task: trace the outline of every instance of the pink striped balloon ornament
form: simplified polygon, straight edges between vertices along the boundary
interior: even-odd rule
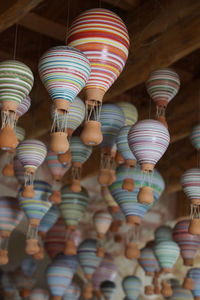
[[[191,219],[189,227],[188,232],[194,235],[200,235],[200,168],[193,168],[188,170],[182,175],[181,180],[182,187],[184,192],[191,202],[190,207],[191,211],[190,216],[191,214]]]
[[[52,98],[54,105],[54,112],[51,139],[51,150],[57,154],[64,153],[68,150],[69,146],[67,135],[67,115],[70,105],[74,100],[74,99],[85,85],[89,78],[91,69],[90,62],[84,53],[77,49],[65,46],[58,46],[50,49],[44,53],[39,62],[39,72],[41,80]],[[61,114],[64,115],[61,123],[59,120]]]
[[[149,77],[146,82],[146,88],[149,95],[154,102],[155,102],[157,111],[156,114],[156,119],[161,122],[167,127],[167,124],[165,116],[165,111],[168,104],[176,95],[178,93],[180,86],[180,80],[179,76],[176,72],[171,69],[165,68],[160,68],[162,69],[158,69],[151,72]]]
[[[141,183],[141,187],[138,194],[138,201],[142,203],[149,204],[153,202],[153,196],[152,179],[154,167],[163,155],[167,149],[170,141],[170,138],[168,130],[161,122],[155,120],[147,119],[138,122],[132,126],[128,134],[128,141],[130,149],[140,165],[142,173]],[[144,184],[145,181],[147,181],[148,185]]]
[[[100,144],[102,140],[101,130],[101,126],[99,121],[102,102],[105,93],[115,81],[123,70],[128,56],[129,40],[127,29],[120,17],[110,10],[99,8],[88,10],[80,14],[73,22],[70,28],[66,41],[67,45],[77,48],[82,51],[89,59],[91,66],[91,75],[85,87],[86,97],[86,108],[87,110],[85,126],[83,132],[82,130],[81,138],[85,144],[94,145]]]

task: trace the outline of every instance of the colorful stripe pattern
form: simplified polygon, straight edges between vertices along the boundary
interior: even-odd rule
[[[187,276],[187,277],[192,278],[193,284],[193,286],[192,293],[194,297],[200,297],[200,268],[192,268],[188,271]]]
[[[200,148],[200,124],[199,124],[195,126],[192,131],[190,135],[190,139],[192,143],[192,144],[199,152]]]
[[[18,200],[20,205],[28,219],[37,219],[41,220],[50,208],[52,205],[52,203],[48,201],[48,199],[51,194],[51,186],[47,182],[41,181],[36,180],[34,183],[34,187],[35,195],[33,198],[24,198],[21,193],[22,191],[22,187],[20,190]]]
[[[68,265],[68,266],[71,270],[73,274],[75,274],[77,270],[78,266],[78,260],[77,255],[65,255],[60,253],[60,254],[57,255],[56,258],[57,261],[62,262]]]
[[[104,104],[102,107],[100,115],[101,129],[103,136],[103,140],[101,144],[102,147],[108,147],[112,148],[114,144],[119,131],[124,124],[125,117],[124,116],[122,109],[120,109],[117,105],[113,104]]]
[[[105,299],[106,300],[111,300],[113,297],[116,291],[116,286],[114,282],[110,281],[106,281],[102,282],[100,290],[101,290],[101,292],[103,295]]]
[[[93,147],[91,146],[85,145],[81,140],[79,136],[72,136],[71,140],[70,141],[70,149],[72,157],[72,163],[80,162],[82,164],[86,162],[89,158],[92,153],[93,149]]]
[[[23,98],[16,111],[16,114],[17,118],[18,118],[25,114],[29,109],[31,105],[31,100],[30,96],[25,96],[27,97]]]
[[[22,261],[20,267],[24,275],[24,276],[31,277],[32,277],[35,272],[37,268],[37,262],[33,257],[29,256],[27,257],[25,257]]]
[[[173,237],[172,228],[168,226],[164,225],[160,226],[155,230],[155,242],[157,243],[163,241],[172,241],[173,239]]]
[[[100,210],[95,213],[93,218],[94,224],[95,230],[96,228],[97,233],[104,234],[106,234],[109,229],[110,226],[112,221],[112,216],[105,210]]]
[[[73,276],[73,273],[71,269],[67,264],[62,261],[55,259],[49,266],[47,269],[46,276],[48,286],[52,296],[64,296],[65,292],[67,288],[70,284]]]
[[[39,71],[40,77],[43,83],[53,100],[64,100],[71,103],[73,100],[85,85],[90,75],[90,64],[86,56],[80,51],[76,49],[70,47],[64,46],[58,46],[50,49],[44,53],[39,62]]]
[[[133,300],[137,300],[138,297],[142,291],[142,283],[140,279],[136,276],[132,275],[130,276],[128,276],[123,279],[122,286],[125,294],[128,299]]]
[[[34,79],[33,77],[33,73],[32,72],[28,66],[18,61],[14,60],[8,60],[0,62],[0,101],[10,101],[14,102],[19,105],[22,100],[29,94],[32,88]]]
[[[200,236],[198,235],[193,235],[188,232],[190,221],[186,219],[185,220],[179,221],[175,226],[173,230],[173,237],[175,241],[179,246],[181,250],[181,254],[183,259],[193,259],[195,256],[197,252],[200,247]]]
[[[178,258],[180,253],[180,249],[178,245],[173,241],[167,240],[169,241],[162,241],[155,244],[154,248],[154,252],[158,260],[161,267],[162,268],[172,269]]]
[[[66,291],[63,297],[63,300],[78,300],[80,296],[81,292],[81,290],[78,284],[74,282],[72,282],[68,287],[66,290]]]
[[[22,219],[24,215],[22,210],[20,208],[16,198],[13,197],[3,196],[1,197],[0,198],[0,231],[7,231],[12,232]]]
[[[71,165],[70,163],[64,165],[59,162],[57,154],[49,150],[47,153],[46,160],[45,160],[53,177],[55,176],[58,177],[62,178],[66,172],[70,169]]]
[[[49,300],[49,294],[47,290],[39,288],[34,288],[31,292],[29,296],[29,300]]]
[[[137,109],[132,103],[126,102],[120,102],[115,104],[117,105],[117,106],[121,108],[123,112],[125,117],[125,121],[124,125],[127,126],[127,125],[131,126],[135,124],[138,120],[138,113]]]
[[[16,149],[17,156],[24,167],[25,168],[31,168],[36,169],[42,164],[46,157],[47,153],[47,149],[44,143],[38,140],[32,139],[27,139],[20,143]]]
[[[40,232],[47,233],[53,226],[57,221],[60,215],[60,212],[57,206],[53,204],[44,216],[41,221],[38,229],[39,231]]]
[[[134,155],[130,149],[128,142],[128,134],[131,127],[131,125],[127,125],[125,126],[124,126],[120,129],[119,134],[118,134],[116,139],[117,149],[122,156],[125,160],[136,160],[136,159]]]
[[[106,92],[118,77],[122,71],[126,62],[128,56],[129,42],[129,36],[126,27],[121,18],[111,11],[104,9],[99,8],[95,9],[91,9],[84,12],[77,17],[71,25],[67,39],[67,45],[80,49],[87,56],[91,64],[91,75],[86,85],[86,89],[93,88],[97,88]]]
[[[159,265],[155,255],[153,249],[149,247],[143,247],[145,248],[141,249],[140,254],[139,263],[145,272],[149,272],[154,273],[159,270]]]
[[[86,239],[79,245],[77,253],[78,253],[78,259],[81,266],[83,270],[84,274],[89,275],[93,275],[95,271],[98,267],[100,265],[101,261],[102,258],[97,256],[96,254],[97,248],[97,241],[94,239]]]
[[[72,192],[69,186],[64,186],[61,191],[62,200],[59,206],[61,213],[62,216],[66,224],[66,225],[70,225],[77,226],[80,221],[82,218],[87,208],[89,200],[89,197],[86,190],[82,188],[81,192],[78,193]]]
[[[20,183],[24,183],[24,168],[17,156],[15,156],[13,161],[14,171],[15,176],[19,182]]]
[[[106,253],[105,254],[105,255],[101,262],[99,266],[94,273],[92,280],[93,285],[93,289],[96,291],[99,291],[101,283],[105,281],[109,281],[114,282],[117,276],[117,266],[115,263],[113,256],[110,255],[112,254]]]
[[[192,294],[191,291],[184,288],[180,286],[177,286],[177,285],[173,287],[173,295],[167,298],[167,299],[172,300],[192,300],[194,299]]]
[[[25,136],[25,130],[21,127],[17,126],[14,128],[15,132],[18,142],[22,142],[24,140]]]
[[[190,200],[197,199],[195,200],[200,200],[200,168],[194,168],[187,170],[182,176],[181,181],[182,187],[184,192]]]
[[[180,79],[177,73],[170,69],[162,68],[163,69],[159,69],[152,72],[151,73],[147,81],[146,82],[147,91],[150,96],[155,102],[156,103],[160,101],[164,101],[166,104],[165,106],[173,99],[178,92],[178,91],[180,87]]]
[[[131,150],[137,159],[140,164],[149,163],[155,165],[163,155],[167,149],[170,140],[169,133],[167,129],[161,122],[154,120],[144,120],[140,121],[133,125],[129,132],[128,136],[128,140],[129,146]]]

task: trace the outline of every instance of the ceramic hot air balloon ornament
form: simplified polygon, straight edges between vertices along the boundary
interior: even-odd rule
[[[32,88],[34,79],[32,72],[28,66],[18,61],[14,60],[8,60],[0,62],[0,101],[1,105],[2,127],[0,133],[0,148],[3,149],[15,149],[17,145],[17,139],[15,134],[14,129],[16,122],[16,113],[17,109],[22,101],[30,92]]]
[[[1,197],[0,198],[0,240],[1,238],[0,245],[0,264],[3,265],[8,263],[8,245],[10,236],[12,232],[20,222],[24,216],[23,212],[20,208],[16,198],[13,197],[3,196]]]
[[[65,254],[75,254],[76,252],[76,247],[74,242],[73,235],[74,232],[77,228],[79,223],[83,217],[84,214],[87,208],[89,200],[89,197],[87,191],[83,188],[82,187],[81,192],[72,192],[69,186],[64,186],[61,191],[62,200],[59,206],[61,214],[63,218],[67,228],[67,235],[66,248],[64,251]]]
[[[49,300],[49,294],[47,290],[40,288],[34,288],[31,292],[29,296],[29,300]]]
[[[103,140],[101,144],[101,153],[100,172],[98,180],[102,186],[107,186],[111,184],[115,181],[115,159],[116,151],[113,147],[115,143],[119,131],[124,124],[125,117],[122,110],[117,105],[113,104],[103,104],[100,116],[100,120],[102,128]]]
[[[77,49],[65,46],[58,46],[50,49],[44,53],[39,62],[39,71],[40,77],[43,83],[50,95],[53,101],[54,107],[54,116],[52,128],[51,139],[51,150],[57,154],[64,153],[68,150],[69,146],[67,138],[67,113],[72,102],[77,95],[85,85],[90,75],[90,64],[85,54]],[[59,122],[59,117],[60,113],[64,115],[63,122]]]
[[[174,70],[166,68],[160,68],[162,69],[158,69],[151,72],[149,77],[146,82],[146,86],[148,94],[152,98],[156,105],[157,111],[156,115],[157,119],[167,126],[167,125],[165,117],[165,111],[168,104],[176,95],[178,93],[180,86],[180,80],[179,76]]]
[[[143,176],[140,190],[138,194],[138,198],[139,202],[144,203],[152,203],[153,199],[153,190],[151,186],[153,171],[156,164],[163,155],[167,149],[170,140],[169,133],[167,129],[163,124],[158,121],[149,119],[147,120],[143,120],[138,122],[134,125],[131,128],[128,135],[128,140],[129,146],[136,158],[141,167],[141,169]],[[142,185],[147,177],[148,184]]]
[[[125,25],[121,19],[113,12],[106,9],[96,8],[84,12],[77,17],[72,24],[69,30],[66,42],[70,46],[77,48],[82,51],[88,58],[91,64],[91,74],[85,87],[86,97],[86,120],[84,129],[81,135],[81,139],[85,144],[96,145],[102,141],[102,137],[100,128],[101,126],[99,121],[102,102],[105,93],[119,76],[123,69],[128,56],[129,42],[129,36]]]
[[[164,225],[159,226],[157,229],[156,229],[154,234],[155,236],[155,243],[158,243],[164,241],[173,241],[173,235],[172,228],[170,226]]]
[[[78,300],[81,294],[81,290],[79,286],[76,282],[72,282],[68,287],[66,290],[66,291],[62,299],[65,300]]]
[[[175,285],[177,286],[174,286],[172,290],[173,290],[173,295],[166,299],[173,300],[192,300],[194,299],[192,293],[188,290],[184,288],[179,285]]]
[[[43,163],[45,159],[47,154],[47,150],[45,144],[42,142],[38,140],[32,139],[27,139],[29,140],[25,140],[19,144],[16,150],[17,156],[24,168],[24,189],[22,195],[23,197],[27,197],[29,198],[34,197],[34,193],[33,184],[35,173],[38,167]]]
[[[111,281],[105,281],[103,282],[102,282],[100,287],[102,295],[103,295],[105,300],[109,300],[113,299],[113,297],[115,293],[117,288],[115,283]]]
[[[66,172],[68,171],[71,166],[71,164],[70,163],[63,165],[58,159],[58,158],[57,154],[49,150],[47,153],[46,160],[47,166],[48,166],[52,176],[53,180],[53,190],[52,194],[49,199],[52,202],[57,204],[61,202],[61,192],[60,194],[61,181]]]
[[[86,279],[86,283],[84,288],[83,295],[84,298],[89,299],[92,297],[92,284],[91,280],[94,273],[100,264],[102,259],[101,257],[97,256],[97,241],[94,239],[86,239],[79,245],[77,253],[78,253],[78,259],[81,267],[84,273],[85,279]]]
[[[190,135],[190,139],[192,144],[198,152],[200,149],[200,124],[196,125],[192,130],[192,131]]]
[[[137,300],[139,295],[141,294],[142,290],[142,283],[140,279],[136,276],[132,275],[124,278],[122,282],[122,286],[125,294],[127,298],[127,299],[136,300]]]
[[[20,185],[23,184],[24,184],[24,168],[17,156],[15,156],[13,160],[13,162],[14,174],[17,180]]]
[[[175,241],[179,246],[181,250],[181,255],[183,259],[184,263],[184,265],[188,266],[192,266],[194,262],[194,259],[200,247],[200,236],[198,235],[193,235],[188,232],[189,224],[190,224],[190,220],[186,219],[179,221],[175,226],[173,230],[173,237]]]
[[[72,170],[71,168],[72,176],[72,182],[70,188],[73,192],[80,192],[81,190],[81,184],[80,184],[82,169],[83,164],[87,161],[92,153],[93,148],[90,146],[83,144],[79,136],[72,136],[71,140],[70,141],[70,149],[72,157]]]
[[[72,269],[62,260],[55,258],[52,263],[48,266],[46,273],[46,278],[49,289],[52,296],[51,300],[61,300],[64,295],[66,290],[71,283],[73,275]]]
[[[29,222],[29,225],[27,233],[26,246],[26,253],[32,255],[40,251],[38,244],[38,228],[41,221],[41,220],[50,208],[52,204],[48,199],[51,193],[51,187],[47,182],[41,181],[35,181],[34,184],[35,195],[34,198],[23,197],[22,189],[20,189],[19,194],[19,198],[18,196],[19,203],[25,214],[26,215]]]
[[[200,268],[193,268],[188,271],[185,279],[184,280],[183,287],[191,291],[193,295],[195,300],[196,300],[200,299]]]
[[[97,233],[98,243],[99,244],[97,250],[97,256],[104,256],[104,250],[103,243],[105,239],[106,234],[108,231],[112,222],[112,217],[110,213],[109,215],[109,212],[105,210],[99,210],[94,214],[93,219],[94,226],[95,228]]]
[[[184,192],[191,202],[190,206],[191,210],[191,219],[188,231],[190,232],[188,233],[200,235],[200,190],[199,186],[200,182],[200,168],[193,168],[188,170],[182,175],[181,180],[182,187]]]

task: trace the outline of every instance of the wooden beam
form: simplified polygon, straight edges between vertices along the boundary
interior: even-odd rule
[[[128,11],[128,10],[132,9],[138,5],[139,5],[140,0],[139,2],[139,0],[103,0],[103,2],[105,2],[112,5],[112,6],[120,8],[120,9]]]
[[[17,0],[16,1],[12,1],[5,11],[2,12],[0,16],[0,32],[4,31],[5,30],[10,27],[16,23],[24,16],[30,11],[43,1],[44,0],[19,0],[21,1]]]

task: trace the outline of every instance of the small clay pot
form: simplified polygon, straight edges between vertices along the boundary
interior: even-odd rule
[[[118,232],[120,227],[122,224],[122,222],[118,220],[113,220],[109,229],[109,231],[113,233],[117,233]]]
[[[51,150],[57,154],[66,153],[68,151],[69,147],[69,143],[67,137],[67,133],[65,132],[55,132],[51,134],[50,146]]]
[[[138,216],[128,215],[130,216],[126,216],[126,223],[130,225],[140,225],[141,223],[141,218]]]
[[[143,163],[142,165],[141,163],[141,170],[144,172],[152,172],[154,168],[154,164],[147,163]]]
[[[167,125],[166,117],[164,116],[159,116],[155,118],[160,122],[167,128],[168,128],[168,123]]]
[[[193,290],[194,284],[193,283],[193,279],[192,278],[186,277],[184,280],[183,284],[183,288],[184,288],[188,290]]]
[[[77,253],[77,249],[75,244],[73,240],[72,239],[68,239],[66,242],[66,245],[64,250],[64,254],[67,255],[76,255]]]
[[[49,201],[55,204],[59,204],[61,201],[61,192],[59,191],[53,191],[49,198]]]
[[[0,265],[6,265],[8,262],[8,251],[6,250],[0,250]]]
[[[98,257],[102,257],[103,259],[105,252],[105,251],[103,247],[98,247],[97,250],[96,254]]]
[[[82,141],[85,145],[95,146],[100,144],[102,142],[103,138],[101,130],[101,123],[97,121],[90,120],[85,122],[83,131],[81,133],[80,137]]]
[[[194,262],[194,259],[192,258],[184,258],[183,261],[185,266],[193,266]]]
[[[91,283],[89,282],[85,284],[83,291],[83,295],[84,299],[91,299],[93,295],[93,288]]]
[[[153,203],[154,199],[153,190],[154,189],[148,186],[144,186],[142,187],[141,187],[137,196],[138,201],[143,204],[149,204]]]
[[[125,160],[122,155],[121,155],[119,151],[117,151],[115,156],[115,160],[118,165],[123,164],[124,164]]]
[[[131,178],[125,178],[122,185],[122,189],[127,190],[129,192],[133,192],[134,188],[134,180]]]
[[[145,295],[153,295],[154,294],[154,290],[153,286],[145,286]]]
[[[43,260],[45,255],[45,253],[44,248],[40,246],[39,248],[40,248],[39,252],[35,253],[34,255],[34,259],[39,260]]]
[[[6,126],[0,130],[0,148],[4,150],[16,149],[15,148],[17,147],[18,143],[18,141],[15,133],[13,128]]]
[[[71,191],[75,192],[73,193],[77,193],[81,192],[81,187],[80,180],[76,179],[74,179],[73,178],[72,183],[70,187]]]
[[[38,253],[40,250],[40,248],[38,244],[38,240],[36,239],[28,239],[26,242],[26,247],[25,252],[30,255],[34,255]]]
[[[35,193],[34,188],[32,185],[26,185],[24,188],[23,193],[22,191],[22,196],[26,198],[34,198],[35,197]]]
[[[14,175],[14,170],[13,163],[7,163],[2,170],[2,175],[4,176],[13,177]]]
[[[136,243],[130,243],[126,246],[125,253],[125,257],[129,259],[138,259],[140,256],[140,251]]]
[[[168,297],[172,296],[173,292],[173,291],[170,285],[167,281],[163,280],[162,284],[161,293],[164,297]]]
[[[101,169],[99,174],[98,179],[99,184],[103,186],[107,186],[110,185],[110,170],[108,169]]]
[[[188,230],[189,233],[195,235],[200,235],[200,219],[195,218],[191,220],[190,223]]]
[[[69,164],[71,162],[72,156],[69,148],[68,151],[62,154],[58,154],[58,158],[59,162],[61,162],[63,164]]]

